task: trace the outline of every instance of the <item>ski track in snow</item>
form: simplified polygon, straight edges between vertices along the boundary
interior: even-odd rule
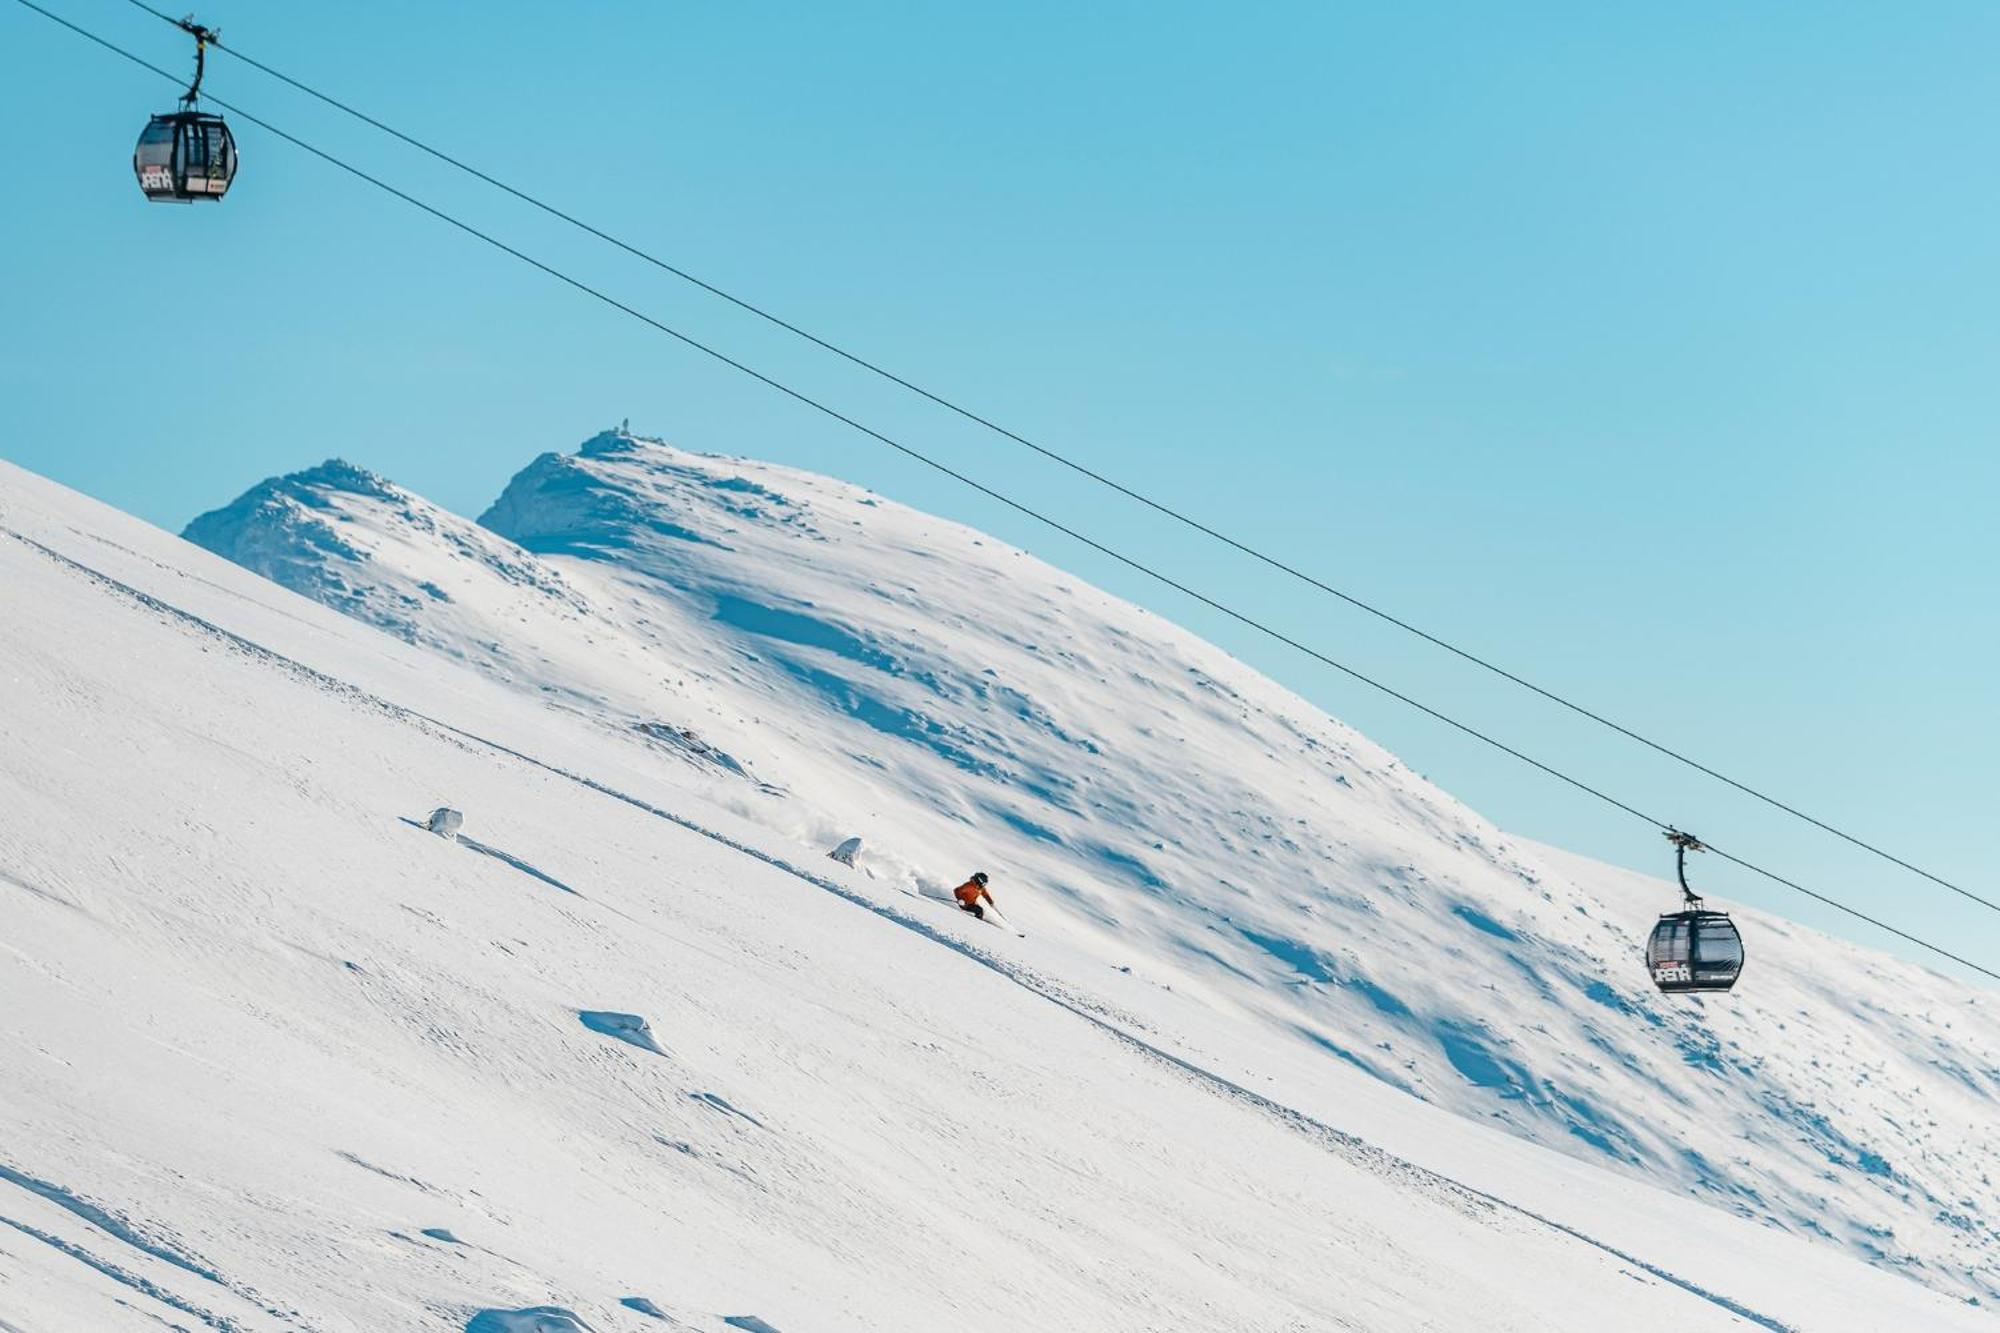
[[[44,1244],[143,1296],[196,1318],[219,1333],[248,1333],[244,1326],[233,1319],[218,1315],[150,1281],[94,1254],[80,1246],[0,1214],[0,1223]]]
[[[349,1151],[337,1150],[335,1156],[372,1174],[395,1183],[408,1186],[429,1195],[440,1197],[449,1197],[446,1191],[419,1179],[392,1171],[372,1163]]]
[[[66,1188],[32,1176],[0,1161],[0,1180],[41,1198],[132,1249],[233,1294],[278,1319],[293,1323],[295,1316],[267,1305],[255,1291],[229,1280],[212,1267],[176,1247],[148,1236],[143,1229],[118,1213],[81,1197]],[[0,1220],[125,1284],[205,1320],[218,1329],[236,1329],[241,1326],[228,1319],[221,1320],[182,1301],[153,1284],[96,1257],[82,1248],[2,1215]]]
[[[217,1272],[180,1251],[157,1241],[150,1240],[124,1219],[100,1206],[79,1198],[66,1189],[28,1175],[0,1162],[0,1179],[44,1198],[133,1248],[216,1285],[228,1285]]]
[[[43,556],[166,619],[222,641],[253,658],[367,709],[508,757],[628,805],[764,863],[948,949],[1075,1015],[1142,1057],[1160,1063],[1207,1090],[1268,1117],[1374,1175],[1421,1191],[1475,1216],[1480,1209],[1501,1212],[1586,1244],[1772,1333],[1798,1333],[1787,1324],[1558,1221],[1387,1152],[1141,1038],[1096,1010],[1089,1001],[1030,969],[997,956],[932,924],[805,868],[611,786],[401,705],[306,665],[120,581],[10,528],[0,529]],[[500,858],[543,879],[549,878],[509,856]],[[481,1327],[497,1330],[520,1326],[496,1323]],[[751,1119],[723,1102],[719,1109]]]
[[[88,913],[77,903],[67,898],[43,889],[0,867],[0,886],[11,888],[72,911]]]

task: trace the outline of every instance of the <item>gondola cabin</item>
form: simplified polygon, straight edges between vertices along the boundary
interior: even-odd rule
[[[134,155],[134,169],[141,189],[150,201],[187,203],[202,200],[219,201],[228,190],[236,172],[238,156],[233,136],[221,117],[191,110],[154,115],[140,136]]]
[[[1649,939],[1646,953],[1648,968],[1658,989],[1664,993],[1727,992],[1741,975],[1745,954],[1740,934],[1725,912],[1696,909],[1661,915]]]

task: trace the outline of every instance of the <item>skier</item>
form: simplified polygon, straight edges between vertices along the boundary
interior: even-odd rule
[[[983,872],[975,872],[968,880],[952,892],[961,910],[971,913],[978,919],[985,920],[985,911],[982,903],[998,908],[986,887],[989,877]]]

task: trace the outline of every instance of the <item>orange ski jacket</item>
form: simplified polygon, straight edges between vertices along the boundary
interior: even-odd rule
[[[974,881],[969,880],[953,891],[955,898],[964,905],[976,905],[983,897],[989,904],[992,900],[985,887]]]

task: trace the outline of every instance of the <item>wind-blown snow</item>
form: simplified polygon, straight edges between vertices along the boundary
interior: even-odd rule
[[[1892,1266],[1958,1295],[1992,1284],[1977,1133],[1993,1102],[1994,1028],[1975,991],[1758,916],[1755,982],[1723,1004],[1665,1003],[1644,990],[1631,954],[1660,887],[1504,838],[1357,736],[1192,638],[988,540],[819,478],[615,438],[529,468],[476,531],[367,475],[321,468],[199,531],[405,641],[384,637],[104,508],[0,465],[0,949],[0,1316],[35,1328],[458,1329],[503,1327],[868,1329],[1977,1328],[1984,1314],[1849,1258],[1867,1225]],[[1025,940],[918,897],[980,865]],[[476,846],[419,827],[440,800],[465,811]],[[1847,963],[1840,987],[1802,975],[1807,954]],[[866,838],[859,871],[824,855],[849,834]],[[404,604],[379,592],[427,583],[444,595]],[[1724,1208],[1649,1188],[1646,1173]],[[1963,1224],[1928,1218],[1952,1194]]]

